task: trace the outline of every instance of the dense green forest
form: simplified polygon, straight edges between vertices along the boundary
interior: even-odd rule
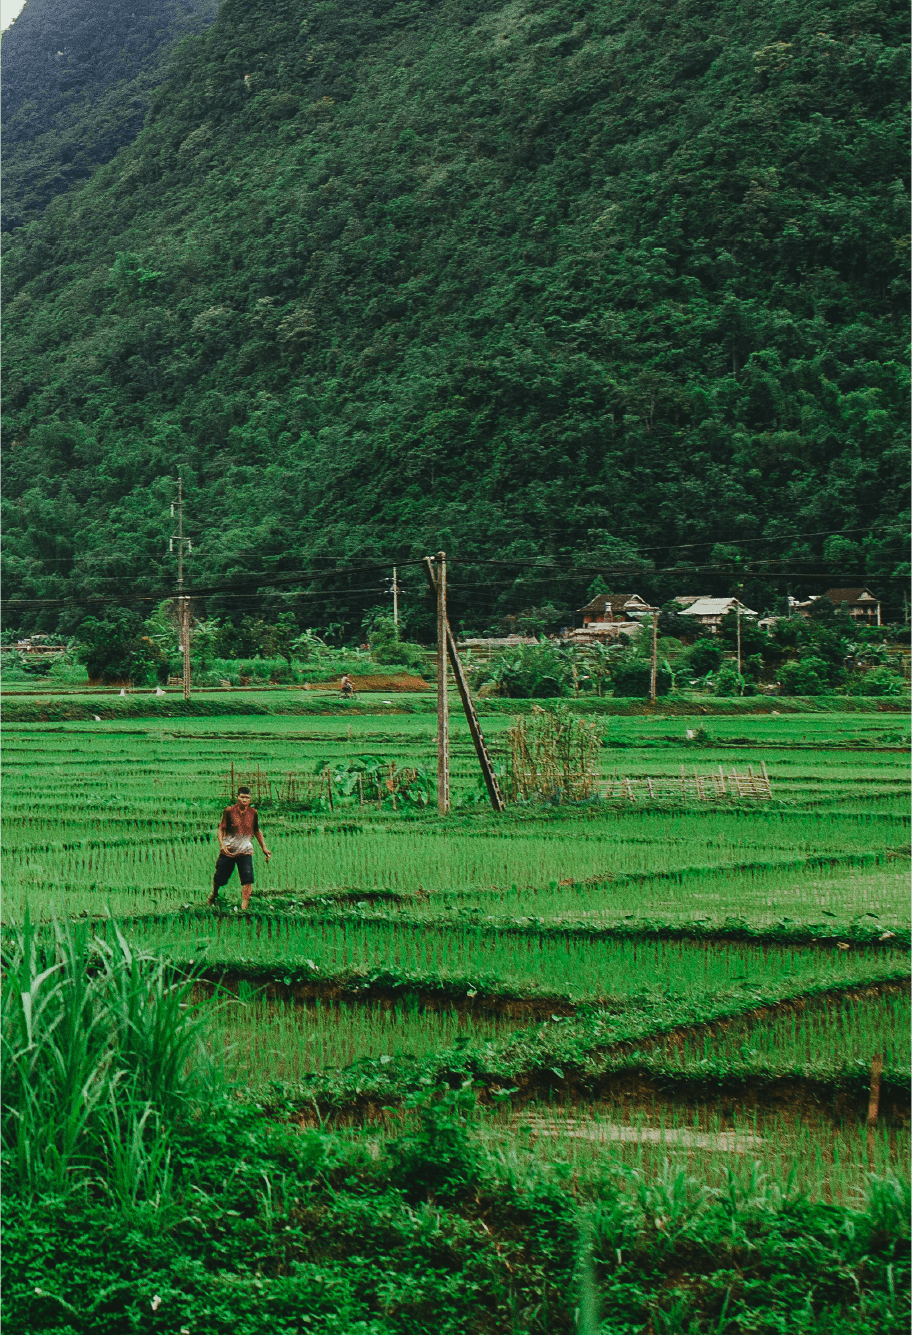
[[[217,11],[217,0],[131,0],[130,6],[101,4],[96,0],[29,0],[2,40],[3,196],[3,228],[12,229],[40,213],[50,199],[90,175],[98,164],[108,160],[140,131],[152,92],[167,76],[169,59],[177,41],[211,24]]]
[[[8,623],[72,630],[95,597],[123,604],[173,588],[170,504],[178,471],[184,479],[194,587],[233,590],[208,600],[209,615],[294,610],[300,625],[359,621],[383,585],[375,567],[442,548],[464,563],[451,574],[455,614],[473,625],[538,602],[577,607],[597,570],[651,598],[734,589],[762,612],[784,595],[865,581],[900,615],[906,506],[906,14],[889,0],[830,5],[826,0],[644,0],[371,0],[224,0],[214,25],[183,44],[137,138],[12,236],[6,284],[6,597],[47,601],[11,605]],[[405,567],[403,605],[420,633],[423,576]]]

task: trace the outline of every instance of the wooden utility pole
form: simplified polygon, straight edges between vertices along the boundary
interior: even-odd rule
[[[652,622],[651,645],[650,684],[649,698],[654,704],[657,697],[657,645],[658,613],[653,616]]]
[[[459,655],[455,639],[447,621],[446,632],[447,652],[456,683],[491,804],[495,811],[502,812],[505,808],[505,804],[479,722],[465,673]],[[433,593],[437,596],[437,584],[433,560],[427,556],[423,562],[426,577]]]
[[[875,1145],[876,1126],[878,1117],[882,1074],[883,1070],[883,1053],[874,1054],[871,1065],[871,1077],[868,1112],[866,1121],[867,1137],[867,1144],[869,1160],[873,1160]]]
[[[170,538],[169,549],[173,552],[175,541],[177,545],[178,568],[177,573],[177,617],[183,666],[182,675],[183,695],[184,699],[190,699],[190,611],[189,600],[183,596],[183,568],[185,543],[188,551],[192,551],[192,544],[183,535],[182,477],[178,477],[178,497],[176,505],[177,517],[177,532]],[[175,513],[175,503],[171,504],[172,518]]]
[[[438,813],[443,815],[448,813],[450,804],[449,778],[448,682],[447,677],[447,635],[448,627],[446,603],[446,557],[444,552],[438,552],[436,558],[437,632],[437,785]]]

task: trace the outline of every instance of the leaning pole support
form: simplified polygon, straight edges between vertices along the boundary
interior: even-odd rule
[[[438,632],[445,641],[446,651],[454,677],[491,804],[495,812],[504,812],[505,804],[479,722],[478,715],[471,697],[467,678],[457,650],[457,645],[446,617],[444,605],[442,624],[438,623]],[[434,558],[424,557],[423,564],[425,574],[431,589],[438,601],[438,615],[440,611],[440,591]],[[439,708],[441,674],[445,674],[445,662],[441,664],[441,642],[438,640],[438,769],[441,757],[440,744],[441,733]],[[449,797],[448,784],[448,753],[447,749],[447,798]],[[436,559],[439,570],[440,555]]]

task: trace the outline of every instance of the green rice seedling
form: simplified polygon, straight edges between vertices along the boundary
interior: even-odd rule
[[[705,1069],[742,1074],[764,1071],[779,1074],[806,1073],[835,1076],[846,1074],[866,1076],[874,1054],[881,1055],[885,1072],[898,1081],[908,1081],[910,1072],[912,1004],[908,995],[887,994],[879,997],[840,997],[808,1003],[777,1016],[739,1020],[677,1040],[644,1046],[642,1056],[659,1058],[662,1069],[676,1069],[697,1075]]]
[[[255,1090],[273,1081],[297,1082],[316,1072],[344,1068],[367,1059],[383,1064],[406,1057],[420,1059],[462,1043],[477,1044],[492,1041],[520,1026],[523,1022],[461,1014],[454,1008],[429,1010],[410,999],[388,1006],[337,1003],[317,1000],[303,1003],[269,1001],[254,994],[246,1000],[220,1003],[214,1017],[211,1038],[213,1052],[224,1055],[226,1072]]]
[[[436,918],[442,911],[464,913],[470,904],[497,918],[590,922],[594,924],[629,926],[644,922],[722,929],[743,923],[754,926],[816,924],[820,935],[831,934],[857,920],[880,925],[885,932],[908,925],[908,876],[901,870],[850,854],[845,860],[821,866],[816,859],[713,867],[680,866],[672,872],[630,873],[604,881],[552,881],[545,885],[478,892],[440,892],[417,901],[410,912]]]
[[[812,950],[777,946],[695,944],[687,941],[620,939],[591,940],[568,934],[533,934],[463,923],[443,927],[384,920],[368,921],[316,915],[308,920],[278,919],[270,921],[228,915],[205,922],[197,920],[138,920],[130,927],[131,939],[178,959],[206,957],[209,965],[282,970],[295,966],[315,977],[353,974],[460,981],[460,985],[521,995],[559,995],[581,1000],[589,998],[628,1004],[636,995],[658,992],[668,996],[714,995],[723,991],[749,995],[752,988],[787,979],[796,991],[824,980],[836,987],[851,969],[852,976],[884,977],[904,966],[874,950],[816,952]]]

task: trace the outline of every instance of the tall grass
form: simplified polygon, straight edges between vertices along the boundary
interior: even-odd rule
[[[62,1196],[98,1180],[124,1204],[166,1193],[170,1179],[167,1136],[170,1127],[206,1102],[217,1088],[215,1069],[207,1054],[201,1013],[190,1004],[190,981],[176,981],[163,959],[136,949],[113,924],[106,940],[69,925],[56,925],[52,936],[36,929],[27,917],[21,928],[6,936],[5,980],[0,1007],[3,1079],[0,1130],[6,1167],[16,1185],[27,1193],[52,1192]]]

